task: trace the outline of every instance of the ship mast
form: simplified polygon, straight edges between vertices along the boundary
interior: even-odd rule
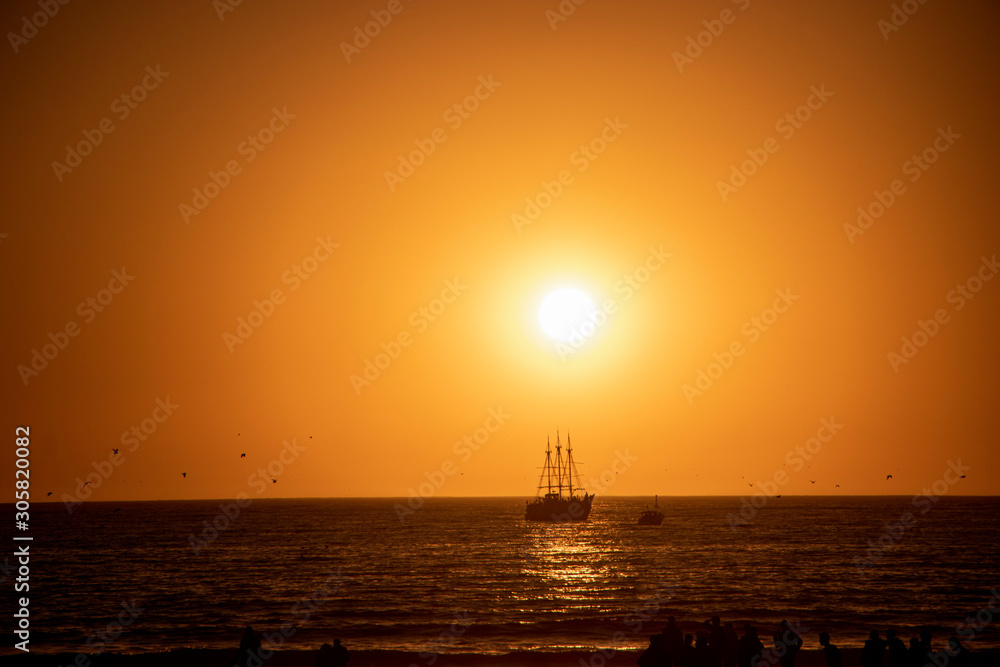
[[[552,440],[546,436],[545,443],[545,465],[542,469],[542,473],[538,480],[538,490],[541,491],[543,486],[548,486],[548,492],[552,494]],[[542,481],[547,479],[548,481],[544,483]]]
[[[571,434],[567,433],[567,475],[569,487],[569,497],[573,498],[573,476],[574,466],[572,458],[572,453],[570,435]]]
[[[561,444],[558,429],[557,431],[557,457],[556,461],[557,471],[557,480],[559,496],[562,499],[563,479],[563,468],[561,452]]]

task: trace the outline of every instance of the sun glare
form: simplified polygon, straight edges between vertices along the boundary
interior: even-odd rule
[[[551,293],[543,300],[539,309],[539,322],[541,327],[546,334],[557,341],[568,342],[575,331],[579,334],[582,325],[589,320],[589,315],[595,311],[594,304],[588,295],[579,290],[571,288],[561,288]]]

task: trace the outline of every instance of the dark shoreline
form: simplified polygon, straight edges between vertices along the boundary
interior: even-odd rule
[[[609,657],[610,650],[553,652],[547,651],[525,651],[502,654],[475,654],[463,653],[430,655],[413,652],[386,650],[367,650],[351,651],[350,667],[595,667],[635,665],[641,650],[619,650]],[[98,655],[65,653],[5,655],[0,657],[4,663],[15,665],[37,665],[43,667],[178,667],[227,667],[236,654],[236,649],[193,649],[186,648],[154,653],[126,654],[107,653]],[[317,650],[282,650],[276,652],[263,663],[269,667],[314,667]],[[826,667],[826,662],[820,648],[803,648],[796,659],[796,667]],[[1000,649],[987,649],[973,653],[973,666],[978,667],[995,667],[1000,664]],[[842,648],[844,667],[860,666],[860,648]]]

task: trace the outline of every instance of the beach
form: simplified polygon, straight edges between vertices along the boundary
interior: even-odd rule
[[[641,651],[619,651],[613,654],[578,651],[566,652],[527,651],[496,655],[462,653],[430,655],[401,651],[378,650],[374,651],[351,651],[350,667],[594,667],[635,665]],[[174,667],[181,665],[188,667],[226,667],[237,651],[192,649],[178,649],[172,651],[126,655],[112,653],[97,655],[78,654],[24,655],[4,659],[8,664],[47,667],[69,667],[74,664],[83,667]],[[285,650],[275,652],[264,664],[270,667],[314,667],[316,651]],[[820,649],[801,649],[796,660],[795,667],[826,667],[825,659]],[[994,667],[1000,664],[1000,651],[994,649],[973,654],[973,666],[978,667]],[[860,666],[860,649],[842,649],[844,667]]]

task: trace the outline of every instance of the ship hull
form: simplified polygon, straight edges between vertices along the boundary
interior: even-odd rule
[[[642,513],[638,521],[638,525],[661,525],[664,518],[663,514],[657,511],[647,511]]]
[[[540,498],[527,504],[525,518],[529,521],[538,521],[558,523],[567,523],[584,522],[588,520],[594,495],[586,495],[582,497],[568,498]]]

